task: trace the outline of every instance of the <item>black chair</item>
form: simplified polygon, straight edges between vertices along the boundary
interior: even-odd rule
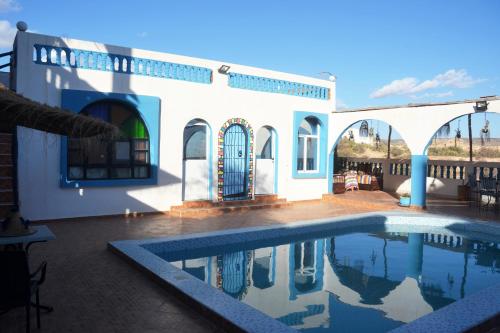
[[[476,178],[475,174],[469,174],[468,178],[468,182],[467,184],[469,187],[469,201],[471,205],[473,204],[478,206],[479,208],[481,205],[481,198],[479,186],[480,182],[477,181]]]
[[[495,198],[496,200],[497,188],[497,180],[494,178],[489,178],[483,177],[485,178],[481,178],[480,187],[479,193],[482,198],[482,196],[486,196],[488,197],[488,201],[486,205],[487,207],[490,204],[492,199]]]
[[[38,269],[32,273],[29,272],[28,261],[26,252],[22,251],[0,251],[0,314],[3,314],[14,308],[25,306],[26,314],[26,332],[30,332],[30,312],[32,305],[32,299],[35,295],[36,302],[34,305],[36,309],[37,321],[37,327],[40,328],[40,314],[39,291],[39,286],[44,283],[46,272],[46,262],[42,262]]]

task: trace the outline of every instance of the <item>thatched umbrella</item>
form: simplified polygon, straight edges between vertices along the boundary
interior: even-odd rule
[[[12,132],[16,126],[22,126],[52,133],[74,137],[89,137],[98,135],[107,136],[113,136],[118,133],[117,127],[102,120],[69,111],[56,107],[52,107],[26,98],[8,89],[0,84],[0,132]]]
[[[103,138],[112,138],[118,135],[119,131],[117,127],[111,124],[99,119],[65,110],[57,107],[52,107],[32,100],[24,97],[12,91],[0,84],[0,132],[7,132],[15,135],[17,126],[21,126],[48,132],[77,138],[99,136]],[[22,224],[23,220],[18,213],[17,180],[17,150],[16,141],[14,138],[12,150],[14,155],[13,160],[13,178],[14,204],[12,211],[4,222],[0,226],[0,236],[9,236],[26,234],[32,232]]]

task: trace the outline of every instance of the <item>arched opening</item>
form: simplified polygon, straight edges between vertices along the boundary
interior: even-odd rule
[[[442,125],[429,141],[426,151],[428,157],[427,168],[427,186],[426,190],[431,196],[464,200],[470,199],[473,203],[483,206],[492,206],[499,201],[498,196],[497,184],[500,177],[500,114],[492,112],[477,112],[472,114],[464,115],[453,119]]]
[[[256,142],[256,164],[255,194],[272,194],[277,192],[277,165],[278,161],[276,157],[277,151],[277,135],[275,130],[269,126],[263,126],[257,131]]]
[[[218,201],[223,201],[253,199],[253,184],[254,177],[253,170],[253,157],[254,139],[253,130],[249,123],[244,119],[240,118],[231,118],[223,124],[218,134],[218,161],[217,165],[218,185],[217,187]]]
[[[210,155],[211,129],[206,121],[199,119],[193,119],[184,127],[183,136],[183,201],[200,200],[210,200],[211,160]]]
[[[87,138],[68,138],[68,179],[73,180],[133,179],[142,179],[151,177],[149,135],[146,125],[135,108],[128,104],[113,100],[102,100],[86,106],[80,113],[104,120],[119,128],[119,135],[112,139],[104,138],[99,136]]]
[[[223,200],[240,200],[247,199],[248,195],[248,137],[245,128],[238,124],[231,124],[226,130],[224,134],[224,173],[223,196]]]
[[[363,190],[374,191],[382,190],[392,193],[404,194],[410,191],[408,179],[411,171],[410,162],[411,153],[404,140],[395,128],[383,121],[367,119],[359,121],[348,126],[337,141],[333,149],[333,177],[330,191],[339,194],[349,191]]]

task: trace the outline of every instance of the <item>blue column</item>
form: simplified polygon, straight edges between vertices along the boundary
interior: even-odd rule
[[[408,236],[408,251],[407,276],[413,278],[417,280],[422,273],[423,255],[423,234],[409,233]]]
[[[411,205],[423,208],[426,206],[426,190],[427,168],[427,163],[428,157],[425,155],[412,155],[411,158]]]
[[[328,182],[328,193],[333,193],[333,184],[334,164],[334,148],[330,151],[329,156],[329,167],[327,168],[328,176],[327,178]]]

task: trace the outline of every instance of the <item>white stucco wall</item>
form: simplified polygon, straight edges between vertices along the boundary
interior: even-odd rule
[[[29,129],[19,129],[19,192],[21,212],[26,218],[35,220],[100,215],[119,214],[130,212],[168,211],[172,205],[180,205],[182,200],[183,138],[183,128],[191,119],[198,118],[205,120],[212,128],[213,154],[213,198],[217,198],[217,135],[222,124],[230,118],[239,117],[246,119],[254,129],[254,134],[263,125],[271,126],[276,130],[279,140],[278,196],[292,200],[315,199],[327,192],[327,178],[317,179],[293,179],[292,174],[292,131],[294,111],[306,111],[329,114],[335,106],[335,83],[328,81],[227,63],[135,49],[131,49],[90,42],[18,32],[17,39],[17,73],[16,88],[17,92],[37,101],[58,107],[61,102],[61,89],[83,90],[155,96],[161,98],[160,144],[158,186],[66,189],[59,186],[60,140],[58,136]],[[213,84],[201,84],[183,81],[145,76],[37,64],[32,61],[34,43],[111,53],[210,68],[213,72]],[[233,72],[328,87],[330,91],[330,99],[325,100],[231,88],[228,85],[228,77],[216,71],[223,64],[230,65]]]

